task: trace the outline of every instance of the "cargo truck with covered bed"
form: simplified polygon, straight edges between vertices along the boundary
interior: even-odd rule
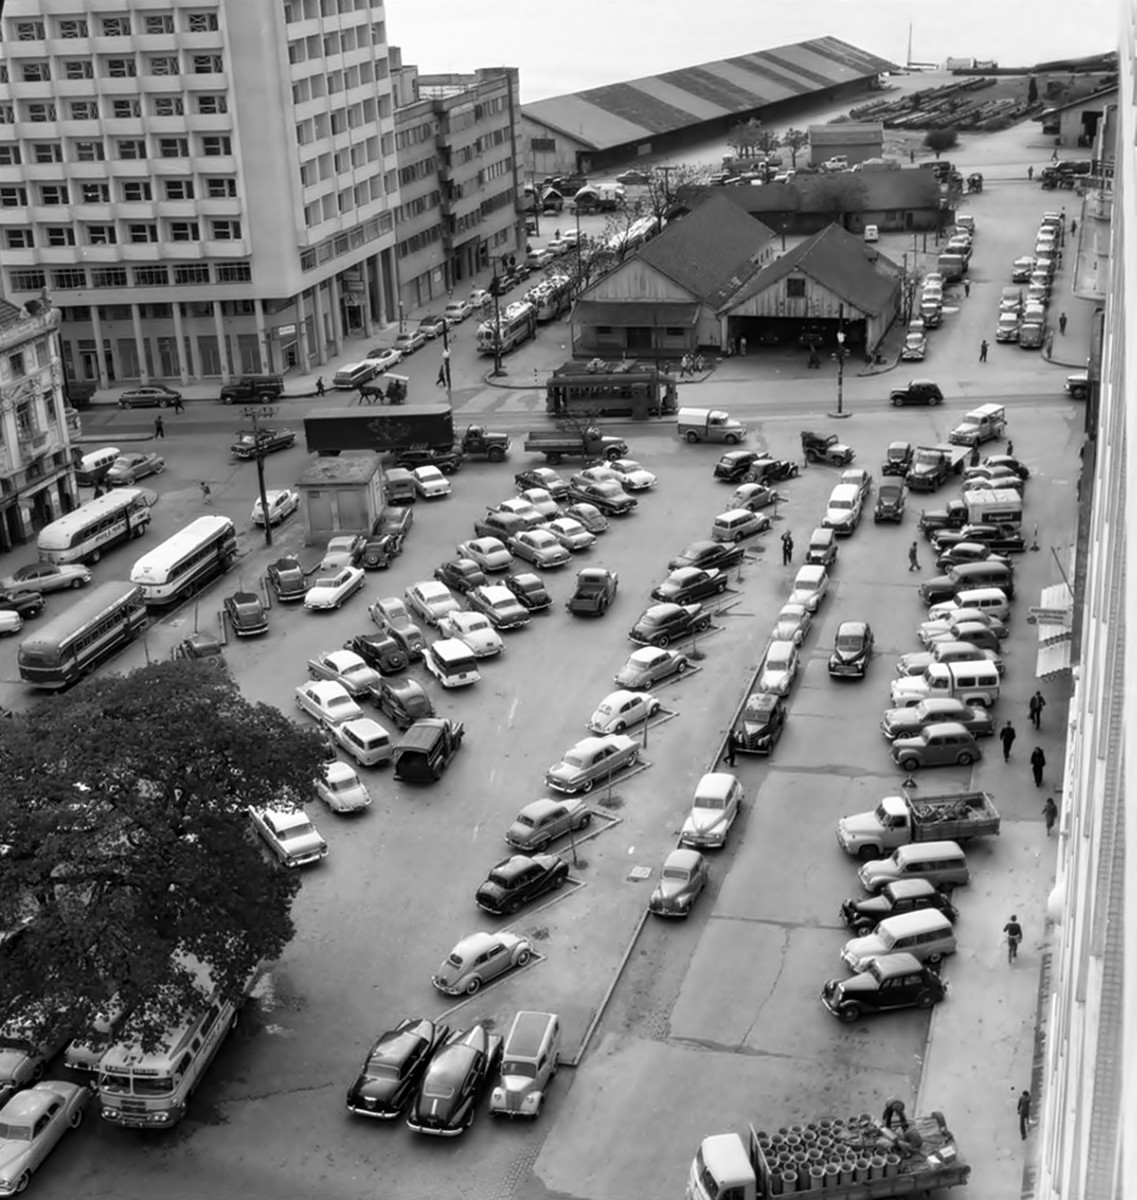
[[[874,810],[840,818],[837,828],[837,841],[844,851],[863,860],[876,859],[900,846],[918,842],[948,840],[962,843],[977,837],[999,835],[1001,820],[990,793],[982,791],[967,791],[914,797],[890,796],[883,798]]]
[[[1014,489],[983,489],[969,492],[961,499],[949,500],[943,509],[922,511],[919,520],[919,529],[930,539],[935,533],[945,530],[959,530],[969,525],[1020,525],[1022,520],[1022,495]]]
[[[382,408],[371,406],[311,410],[303,419],[308,452],[331,455],[350,450],[363,450],[379,452],[396,452],[417,447],[437,447],[450,451],[454,442],[453,413],[448,404],[438,403]]]

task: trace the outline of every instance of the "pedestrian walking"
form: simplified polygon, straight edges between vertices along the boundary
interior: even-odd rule
[[[1070,226],[1070,233],[1072,237],[1076,234],[1077,226],[1077,220],[1072,218]]]
[[[1067,315],[1063,311],[1059,317],[1058,324],[1059,326],[1060,336],[1065,334],[1068,321]]]
[[[1036,746],[1032,752],[1030,759],[1030,763],[1036,787],[1042,787],[1043,774],[1046,762],[1045,756],[1041,747]]]
[[[1030,719],[1035,730],[1039,731],[1042,711],[1046,704],[1045,700],[1037,689],[1030,699],[1028,704],[1028,708]]]
[[[820,369],[820,358],[815,347],[811,347],[809,355],[808,364],[808,369]]]
[[[918,557],[918,543],[914,540],[910,545],[908,553],[908,560],[909,564],[908,568],[909,572],[920,570],[920,565]]]
[[[739,338],[740,355],[746,356],[747,352],[747,340],[745,336]]]
[[[1033,177],[1034,169],[1032,164],[1028,168],[1028,181],[1032,181]]]
[[[1049,331],[1046,336],[1044,351],[1046,359],[1050,361],[1052,357],[1053,337],[1053,331]]]
[[[1011,749],[1016,738],[1016,732],[1009,719],[999,732],[999,736],[1002,743],[1004,756],[1004,762],[1008,763],[1010,759]]]
[[[1055,800],[1052,796],[1048,796],[1044,803],[1042,811],[1044,816],[1047,837],[1050,837],[1052,831],[1058,816],[1058,811]]]
[[[728,734],[724,756],[727,765],[735,767],[737,742],[733,728]]]
[[[1058,148],[1057,143],[1052,151],[1051,162],[1058,162]]]
[[[449,350],[444,348],[442,359],[440,363],[438,375],[436,379],[436,387],[441,386],[449,386]]]
[[[970,293],[970,280],[964,280],[964,287],[965,297],[969,297]]]
[[[1008,962],[1013,962],[1017,957],[1018,947],[1022,939],[1023,932],[1016,915],[1012,914],[1003,931],[1006,936],[1008,949]]]
[[[1017,1111],[1019,1122],[1020,1135],[1022,1140],[1026,1140],[1031,1116],[1031,1097],[1029,1091],[1024,1090],[1019,1097],[1017,1104]]]
[[[782,544],[782,559],[783,565],[790,565],[793,559],[794,543],[792,533],[788,530],[783,533],[781,540]]]
[[[1014,453],[1014,445],[1013,440],[1008,439],[1006,451],[1007,456],[1013,457]]]
[[[904,1102],[895,1098],[891,1098],[886,1103],[881,1120],[882,1127],[891,1131],[894,1120],[899,1123],[902,1132],[907,1131],[908,1127]]]
[[[173,401],[173,407],[175,414],[184,412],[184,403],[180,394],[178,394]]]
[[[323,377],[319,376],[316,382],[315,389],[317,397],[324,397],[326,393],[326,389]]]
[[[203,503],[206,504],[211,504],[211,488],[206,482],[202,481],[200,485]]]
[[[155,418],[154,425],[154,437],[164,439],[165,435],[164,430],[164,423],[163,419],[160,415]]]
[[[978,443],[972,449],[969,459],[969,466],[973,468],[979,466],[980,460],[980,453]]]
[[[981,343],[979,357],[979,363],[987,363],[988,343],[985,338]]]

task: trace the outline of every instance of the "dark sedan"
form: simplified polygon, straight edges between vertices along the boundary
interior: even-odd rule
[[[344,648],[350,650],[359,656],[369,666],[377,670],[384,675],[396,673],[405,669],[408,664],[408,657],[404,649],[391,636],[381,633],[356,635],[344,643]]]
[[[737,544],[722,543],[710,540],[700,540],[689,545],[683,552],[668,563],[669,571],[691,566],[707,570],[714,568],[725,571],[741,562],[745,553],[745,548]]]
[[[651,606],[640,617],[629,633],[631,640],[664,649],[673,642],[709,628],[710,616],[704,612],[701,605],[682,605],[665,603]]]
[[[357,1078],[347,1091],[346,1106],[353,1114],[374,1119],[396,1119],[404,1110],[435,1053],[451,1034],[448,1026],[419,1018],[408,1018],[399,1023],[395,1029],[385,1032],[370,1049]]]
[[[259,635],[268,631],[268,614],[263,600],[257,593],[240,590],[225,597],[223,603],[225,614],[235,635],[239,637]]]
[[[461,1135],[471,1125],[476,1115],[477,1105],[500,1064],[503,1039],[489,1033],[483,1024],[476,1024],[468,1030],[452,1032],[431,1060],[411,1105],[407,1120],[407,1126],[416,1132],[437,1136],[450,1137]]]
[[[123,392],[119,397],[117,403],[119,408],[126,409],[137,407],[151,407],[155,406],[166,408],[182,398],[180,393],[163,385],[144,385]]]
[[[874,639],[871,627],[864,621],[846,621],[839,624],[833,651],[828,661],[828,672],[831,677],[846,677],[863,679],[873,652]]]
[[[705,569],[694,567],[684,567],[674,571],[650,592],[652,599],[678,604],[687,604],[704,600],[710,597],[720,595],[726,590],[728,583],[726,575],[718,568]]]
[[[419,720],[435,716],[435,710],[429,695],[420,684],[409,678],[385,679],[372,692],[372,698],[379,710],[388,717],[401,729],[405,729]]]
[[[302,601],[307,593],[308,586],[303,569],[295,557],[285,557],[272,562],[267,569],[269,582],[278,601],[285,603],[293,601]]]
[[[417,328],[429,339],[433,339],[441,335],[448,327],[448,322],[442,315],[430,314],[421,319]]]
[[[768,692],[754,692],[748,696],[739,720],[733,729],[735,751],[769,756],[783,733],[788,714],[788,705],[785,696]]]
[[[515,595],[522,606],[531,611],[539,611],[547,609],[552,605],[552,599],[542,579],[534,573],[508,574],[501,582]]]
[[[559,889],[568,878],[568,865],[560,856],[552,854],[538,854],[531,857],[519,854],[497,863],[477,890],[475,900],[479,907],[496,915],[513,914],[527,903],[552,890]]]
[[[965,526],[958,531],[946,531],[936,534],[932,540],[937,550],[942,553],[951,546],[964,542],[975,542],[984,544],[997,553],[1023,553],[1026,548],[1025,539],[1019,526],[1009,525],[975,524]]]
[[[758,452],[746,450],[730,451],[723,455],[715,466],[713,474],[715,479],[727,482],[738,482],[744,479],[761,456]]]
[[[443,563],[434,570],[434,578],[456,592],[465,594],[476,588],[486,584],[487,580],[485,573],[472,559],[458,558]]]
[[[41,612],[44,606],[43,594],[37,591],[20,591],[0,591],[0,609],[14,611],[26,619],[35,617]]]

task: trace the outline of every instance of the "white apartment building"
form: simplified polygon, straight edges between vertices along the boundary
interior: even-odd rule
[[[105,387],[120,382],[227,380],[233,374],[313,370],[343,349],[344,339],[389,322],[395,309],[394,213],[398,200],[384,5],[365,0],[6,0],[0,23],[0,291],[18,304],[45,291],[63,314],[61,341],[69,378]]]

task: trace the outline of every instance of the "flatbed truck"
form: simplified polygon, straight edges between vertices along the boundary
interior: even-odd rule
[[[612,461],[628,454],[628,445],[622,438],[601,434],[595,427],[582,430],[554,431],[532,431],[527,434],[524,443],[524,449],[529,452],[542,454],[550,464],[554,465],[564,458],[602,458]]]
[[[837,841],[844,851],[863,860],[877,859],[903,845],[928,841],[954,841],[962,843],[977,837],[999,835],[1001,820],[990,793],[982,791],[966,791],[914,797],[890,796],[883,798],[873,810],[843,817],[837,823]]]

